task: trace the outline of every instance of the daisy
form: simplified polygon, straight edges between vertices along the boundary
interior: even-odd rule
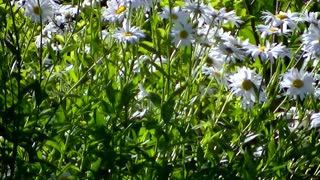
[[[55,12],[55,16],[54,20],[59,27],[61,29],[67,31],[72,31],[73,29],[72,23],[75,18],[79,13],[80,11],[78,7],[77,6],[67,5],[61,5]]]
[[[186,23],[187,21],[186,17],[188,17],[188,16],[185,12],[180,10],[180,7],[173,7],[171,11],[170,10],[168,6],[166,6],[160,14],[159,16],[164,19],[170,19],[175,23]]]
[[[289,51],[282,43],[278,44],[275,43],[271,44],[270,45],[269,41],[266,41],[265,45],[257,45],[259,46],[253,45],[249,45],[245,46],[245,49],[247,49],[247,51],[254,59],[258,57],[263,61],[270,60],[271,63],[274,63],[274,60],[279,57],[290,57],[290,55]]]
[[[203,26],[206,22],[210,21],[210,23],[213,8],[209,5],[195,1],[186,0],[183,9],[190,13],[190,15],[191,19],[197,22],[198,26],[199,27]],[[208,22],[207,24],[209,24]]]
[[[283,12],[281,11],[277,14],[275,15],[270,12],[262,12],[262,19],[264,19],[266,25],[269,25],[277,27],[282,26],[282,27],[287,26],[291,29],[293,29],[296,27],[296,23],[299,21],[300,13],[294,12],[292,13],[289,9],[287,12]]]
[[[227,79],[223,74],[223,69],[218,69],[213,66],[203,66],[202,69],[202,74],[207,77],[211,79],[213,78],[218,84],[227,84]]]
[[[317,25],[318,23],[319,12],[311,12],[305,11],[301,16],[299,20],[302,22],[307,22],[311,24],[312,25]]]
[[[227,45],[222,42],[218,46],[211,49],[210,50],[208,56],[209,57],[212,59],[220,59],[225,62],[228,63],[234,62],[235,63],[238,61],[242,61],[246,58],[240,49],[233,45],[232,44],[228,45]]]
[[[171,34],[173,38],[172,42],[177,46],[175,47],[187,46],[191,44],[193,42],[194,38],[193,39],[194,30],[192,27],[192,25],[188,23],[177,23],[173,25],[172,32]]]
[[[277,27],[268,25],[259,25],[258,24],[257,29],[261,35],[262,38],[266,38],[266,37],[274,35],[281,36],[282,34],[285,35],[289,34],[292,31],[289,29],[285,28],[281,29]],[[287,30],[284,30],[285,29]]]
[[[303,46],[302,49],[305,52],[304,57],[305,57],[309,60],[312,59],[312,60],[316,59],[316,63],[317,63],[319,58],[320,58],[320,41],[319,43],[320,35],[320,24],[316,26],[310,26],[307,31],[304,32],[301,37]],[[314,65],[316,65],[315,63]]]
[[[260,103],[264,102],[266,100],[266,96],[262,88],[262,77],[258,75],[252,70],[249,69],[245,67],[241,68],[242,67],[238,68],[238,72],[234,74],[229,77],[229,83],[230,81],[229,87],[235,96],[243,98],[241,100],[241,106],[246,109],[251,108],[253,104],[257,102]],[[258,94],[256,94],[256,91],[258,91]]]
[[[222,28],[214,27],[216,26],[211,27],[211,26],[206,24],[201,27],[199,27],[197,28],[196,37],[196,41],[200,44],[208,46],[210,46],[214,44],[217,44],[220,39],[221,39],[220,36],[222,36],[224,34],[224,30]]]
[[[51,43],[52,40],[54,36],[58,34],[62,34],[63,33],[61,29],[60,28],[56,26],[56,24],[51,21],[42,29],[42,33],[36,36],[35,37],[35,43],[37,48],[40,48],[41,46],[45,46]]]
[[[310,128],[319,128],[320,126],[320,113],[313,113],[311,116],[310,121],[311,119]]]
[[[25,10],[25,14],[28,16],[30,16],[32,21],[39,23],[47,22],[53,15],[53,9],[56,4],[50,0],[29,0],[25,2],[24,6]]]
[[[126,19],[123,22],[123,26],[122,28],[115,31],[113,35],[113,37],[121,42],[129,43],[133,44],[138,43],[140,38],[144,38],[145,36],[145,35],[139,28],[134,26],[132,28],[129,22],[128,23]]]
[[[302,100],[308,94],[313,94],[314,90],[313,84],[314,80],[313,81],[313,76],[311,73],[305,72],[301,69],[299,72],[296,68],[292,69],[291,69],[283,75],[282,76],[282,80],[280,83],[280,88],[286,90],[286,95],[287,95],[294,98],[295,99],[299,96]]]
[[[102,10],[102,18],[104,21],[117,22],[121,22],[125,17],[126,13],[128,10],[128,5],[124,1],[110,0],[111,1],[107,1],[107,8],[103,7]]]
[[[234,26],[238,27],[244,22],[236,15],[235,11],[231,11],[227,12],[226,9],[227,8],[222,8],[219,10],[214,9],[210,6],[209,6],[212,10],[209,22],[211,24],[212,21],[215,22],[214,24],[219,27],[221,27],[222,24],[230,23],[236,25]]]
[[[209,57],[212,59],[217,59],[221,58],[222,59],[226,62],[228,63],[232,62],[243,61],[245,60],[247,56],[247,52],[244,49],[244,47],[248,45],[248,40],[244,41],[241,41],[240,39],[233,36],[227,33],[225,33],[220,36],[221,41],[217,47],[213,48],[209,51]]]

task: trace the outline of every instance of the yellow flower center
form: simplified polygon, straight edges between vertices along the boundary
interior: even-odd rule
[[[119,14],[123,13],[126,9],[126,7],[125,6],[121,6],[117,9],[116,13]]]
[[[133,33],[129,32],[124,32],[123,35],[126,36],[130,37],[133,36]]]
[[[35,6],[34,8],[33,6],[33,12],[38,15],[41,15],[42,14],[42,10],[39,6]]]
[[[267,49],[266,48],[265,46],[261,46],[260,48],[259,46],[259,50],[262,52],[263,52]]]
[[[281,20],[286,19],[289,17],[287,15],[282,13],[283,14],[279,14],[275,15],[275,17]]]
[[[247,91],[251,89],[253,84],[252,83],[250,80],[247,79],[243,81],[241,85],[242,89],[246,90]]]
[[[269,30],[269,32],[274,33],[278,32],[279,29],[275,27],[271,27]]]
[[[187,31],[184,30],[179,33],[179,37],[182,39],[186,39],[188,36],[189,35]]]
[[[304,86],[304,84],[302,80],[298,79],[297,79],[293,81],[292,85],[296,88],[300,88]]]

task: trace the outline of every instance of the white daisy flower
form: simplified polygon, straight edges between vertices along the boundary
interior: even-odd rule
[[[189,16],[185,13],[186,12],[180,10],[180,7],[173,7],[170,13],[170,10],[168,6],[166,6],[160,14],[159,16],[162,18],[166,19],[170,19],[175,23],[185,23],[187,22],[187,18],[185,18]]]
[[[310,26],[307,31],[304,32],[301,37],[303,46],[301,50],[305,52],[304,57],[308,58],[307,59],[307,60],[314,59],[318,60],[320,57],[320,45],[319,41],[320,37],[320,27],[315,26]],[[318,25],[320,26],[320,24]],[[317,60],[316,62],[318,62]]]
[[[29,0],[25,2],[24,6],[26,15],[31,17],[31,20],[38,23],[43,23],[48,21],[53,15],[53,9],[56,4],[50,0]]]
[[[222,59],[226,62],[228,63],[233,62],[243,61],[245,60],[247,56],[247,52],[244,49],[244,47],[248,45],[248,40],[244,41],[242,41],[238,38],[236,38],[230,34],[224,33],[220,36],[221,40],[221,41],[217,47],[211,49],[208,56],[212,59]]]
[[[84,7],[88,6],[91,7],[95,7],[99,5],[101,1],[102,0],[85,0],[82,2],[82,6]]]
[[[223,69],[220,69],[220,70],[216,68],[213,67],[215,66],[203,66],[202,69],[202,74],[207,77],[210,78],[211,78],[215,79],[218,84],[227,84],[227,80],[226,76],[223,76]]]
[[[216,26],[221,27],[222,24],[231,23],[235,25],[237,27],[239,27],[243,22],[240,17],[237,16],[235,11],[233,10],[228,12],[227,13],[226,8],[222,8],[218,10],[216,10],[212,8],[212,13],[210,17],[212,19],[206,22],[211,24],[212,20]]]
[[[115,22],[121,22],[125,17],[126,13],[128,10],[128,5],[124,1],[110,0],[111,1],[107,1],[107,8],[103,7],[102,10],[102,20],[106,21]]]
[[[198,25],[198,27],[200,27],[204,25],[208,20],[208,19],[211,20],[212,10],[213,9],[209,3],[209,5],[195,1],[186,0],[185,2],[185,6],[184,4],[183,9],[190,13],[190,18],[195,21]]]
[[[258,75],[252,70],[249,69],[245,67],[240,67],[239,69],[238,67],[238,72],[230,76],[229,79],[230,82],[229,87],[235,96],[240,97],[242,98],[241,103],[242,107],[246,109],[251,108],[253,104],[257,102],[260,103],[264,102],[266,100],[266,96],[263,89],[262,88],[262,77]],[[257,92],[258,94],[255,93]]]
[[[265,38],[269,36],[275,35],[279,36],[284,35],[288,35],[292,30],[285,28],[281,29],[277,27],[268,25],[259,25],[258,24],[257,29],[261,35],[262,38]]]
[[[313,113],[311,116],[310,121],[311,119],[310,128],[319,128],[320,126],[320,113]]]
[[[145,36],[145,35],[139,28],[134,26],[132,28],[129,22],[128,23],[126,19],[123,22],[123,27],[119,29],[118,29],[114,32],[113,37],[121,42],[129,43],[134,44],[139,42],[140,38],[144,38]]]
[[[172,28],[172,32],[171,34],[173,38],[172,42],[177,46],[175,47],[187,46],[191,44],[194,40],[193,36],[194,32],[194,29],[193,29],[191,24],[187,23],[176,23]]]
[[[299,72],[296,68],[292,69],[291,69],[283,75],[282,76],[282,80],[280,83],[280,88],[286,90],[286,95],[287,95],[294,98],[295,100],[298,96],[299,97],[303,100],[305,96],[309,94],[313,94],[314,90],[313,84],[314,80],[313,81],[313,76],[311,73],[305,72],[301,69]]]
[[[310,12],[306,11],[301,15],[300,20],[302,22],[307,22],[311,24],[312,25],[317,25],[318,23],[319,12]]]
[[[223,29],[221,28],[216,27],[212,27],[209,25],[206,24],[201,27],[198,27],[197,30],[196,41],[200,44],[201,44],[205,45],[210,46],[214,44],[217,44],[221,37],[224,33]]]
[[[262,19],[264,19],[266,25],[270,25],[276,27],[283,26],[281,27],[288,26],[290,29],[294,29],[295,28],[298,21],[299,21],[300,13],[294,12],[293,13],[289,10],[286,12],[280,11],[279,13],[275,15],[270,12],[262,12]]]
[[[255,46],[257,45],[249,45],[245,46],[245,49],[247,49],[247,51],[254,59],[258,57],[263,61],[270,60],[271,63],[274,63],[274,60],[279,57],[290,57],[290,55],[289,51],[282,43],[278,44],[275,43],[271,44],[270,45],[269,41],[266,41],[265,45],[261,45]]]
[[[42,33],[36,36],[35,37],[35,43],[37,48],[40,48],[41,46],[45,46],[51,43],[53,37],[58,34],[62,34],[63,33],[61,29],[60,28],[56,26],[56,24],[51,21],[42,29]]]

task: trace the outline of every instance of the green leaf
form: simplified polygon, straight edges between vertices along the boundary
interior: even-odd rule
[[[153,43],[148,41],[140,41],[142,42],[138,45],[140,45],[139,50],[141,52],[144,54],[148,54],[150,53],[157,54],[157,52],[155,48],[154,47]]]
[[[68,45],[64,47],[61,51],[61,55],[68,53],[77,49],[79,45],[80,44],[75,43],[74,44]]]
[[[57,150],[58,150],[61,154],[63,149],[64,149],[63,145],[64,146],[63,144],[59,144],[56,142],[51,140],[47,140],[46,143],[46,145],[52,147]]]
[[[167,101],[162,105],[161,110],[161,114],[162,118],[165,122],[169,122],[171,119],[173,115],[175,102],[171,99],[167,99],[169,100]]]
[[[65,112],[61,105],[60,104],[56,112],[54,122],[59,123],[64,123],[66,118]]]
[[[101,164],[102,159],[100,158],[99,157],[96,161],[91,164],[91,168],[90,168],[93,172],[97,172],[98,171]]]
[[[105,125],[106,123],[103,112],[99,111],[101,110],[95,109],[94,112],[94,120],[96,125],[101,126]]]

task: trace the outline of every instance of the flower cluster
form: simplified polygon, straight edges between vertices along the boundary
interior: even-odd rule
[[[187,47],[192,47],[198,66],[194,68],[195,74],[200,71],[206,77],[213,79],[218,86],[224,86],[223,90],[228,90],[235,96],[240,98],[241,108],[250,109],[256,104],[263,104],[271,96],[281,97],[286,96],[292,99],[304,100],[307,96],[317,96],[318,89],[314,78],[315,74],[311,73],[308,67],[309,60],[313,62],[313,67],[317,67],[320,56],[320,25],[317,12],[301,12],[281,11],[276,14],[269,12],[262,12],[261,19],[263,23],[255,26],[258,37],[254,39],[248,39],[242,35],[237,36],[244,23],[235,11],[229,11],[225,8],[216,9],[209,3],[186,0],[182,5],[173,7],[166,5],[160,8],[157,0],[148,1],[144,0],[113,0],[107,1],[105,6],[100,6],[101,1],[83,1],[82,7],[58,4],[51,0],[31,0],[27,1],[19,1],[18,5],[23,8],[26,15],[30,17],[32,21],[43,24],[42,32],[34,38],[37,48],[50,44],[53,50],[63,50],[63,42],[55,39],[55,35],[64,35],[72,32],[75,28],[78,14],[85,8],[100,8],[101,24],[108,24],[101,33],[103,40],[109,36],[108,40],[128,44],[139,44],[142,38],[153,41],[150,29],[142,30],[142,27],[134,26],[134,19],[138,19],[133,14],[140,11],[146,12],[142,18],[145,22],[149,22],[151,12],[156,13],[158,20],[162,20],[162,24],[169,25],[170,35],[168,39],[172,49],[177,50]],[[289,48],[290,42],[285,42],[281,37],[290,38],[293,33],[301,33],[301,40],[302,44],[300,49]],[[131,60],[134,73],[140,73],[139,63],[145,62],[142,57],[152,57],[156,54],[142,54],[137,61]],[[300,61],[304,59],[303,66],[293,66],[294,62],[287,67],[277,68],[284,65],[286,61]],[[165,61],[159,60],[152,67],[152,74],[157,64],[163,65]],[[278,94],[268,94],[271,88],[276,88]],[[270,77],[262,73],[269,72]],[[297,53],[302,55],[297,57]]]

